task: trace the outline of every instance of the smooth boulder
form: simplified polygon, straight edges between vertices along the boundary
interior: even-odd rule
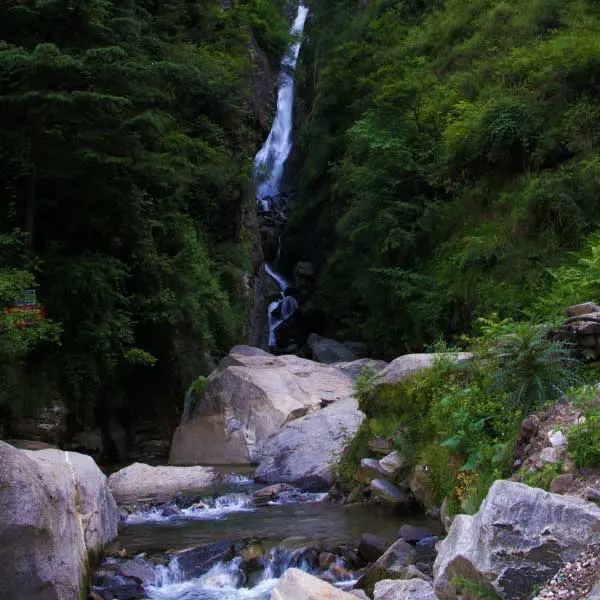
[[[408,494],[399,489],[387,480],[379,479],[375,479],[371,481],[369,488],[374,499],[379,502],[386,504],[399,505],[409,505],[411,500]]]
[[[319,409],[322,405],[351,397],[353,391],[351,378],[340,369],[294,356],[274,356],[250,347],[243,346],[234,348],[211,375],[204,393],[182,421],[174,434],[168,464],[179,465],[210,464],[254,464],[260,460],[261,447],[268,438],[278,432],[284,425],[313,411]]]
[[[312,359],[320,363],[331,364],[341,362],[351,362],[356,360],[360,357],[345,345],[337,341],[319,336],[316,334],[311,334],[308,338],[307,345],[311,352]]]
[[[289,423],[278,433],[269,439],[263,449],[263,456],[255,475],[258,481],[269,483],[283,482],[293,484],[304,489],[317,491],[329,489],[334,481],[336,464],[340,456],[355,435],[365,416],[358,408],[358,402],[353,397],[337,402],[323,409]]]
[[[528,597],[534,588],[550,579],[561,567],[589,545],[597,542],[600,532],[600,507],[573,497],[558,495],[510,481],[497,481],[492,486],[478,513],[474,516],[462,515],[455,517],[447,537],[438,547],[439,553],[434,564],[435,590],[441,600],[455,599],[458,593],[454,583],[462,578],[475,581],[491,589],[503,599],[522,598]]]
[[[27,600],[79,600],[84,594],[88,577],[104,547],[117,536],[118,513],[116,504],[106,485],[106,479],[91,457],[75,453],[56,450],[29,451],[17,449],[0,441],[0,598]]]
[[[378,374],[376,382],[377,387],[399,384],[415,373],[431,367],[435,364],[436,360],[442,359],[447,359],[458,363],[472,359],[472,353],[423,353],[419,354],[410,354],[402,356],[394,360],[383,370]]]
[[[356,587],[363,589],[369,594],[372,594],[375,584],[382,579],[400,579],[406,577],[406,571],[416,558],[416,553],[414,548],[409,544],[402,540],[398,540],[388,548],[382,556],[370,567],[365,572],[359,581]]]
[[[135,463],[111,475],[108,479],[108,485],[117,503],[122,504],[147,503],[165,503],[175,499],[178,495],[191,496],[201,493],[208,492],[221,481],[221,476],[211,467],[181,467],[159,466],[155,467],[140,463]]]
[[[437,598],[431,585],[423,580],[417,579],[412,579],[408,580],[383,580],[376,583],[374,590],[374,600],[436,600]]]
[[[356,597],[348,593],[341,591],[328,583],[314,576],[295,568],[289,568],[283,575],[278,582],[271,595],[271,600],[356,600]]]

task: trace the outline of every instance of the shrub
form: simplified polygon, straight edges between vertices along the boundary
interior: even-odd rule
[[[522,470],[518,473],[519,479],[522,483],[532,487],[540,488],[549,492],[551,481],[562,472],[563,464],[561,462],[554,464],[546,464],[541,471],[533,470]]]
[[[595,386],[587,385],[572,392],[574,403],[582,408],[583,418],[581,423],[572,427],[568,434],[568,452],[575,464],[579,468],[596,466],[600,464],[600,406],[597,401],[600,394]]]

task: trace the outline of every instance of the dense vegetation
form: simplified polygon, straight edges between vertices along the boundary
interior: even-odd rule
[[[66,400],[76,418],[89,421],[97,409],[106,412],[122,405],[131,410],[181,399],[186,385],[200,373],[205,355],[223,352],[242,339],[248,310],[243,274],[251,269],[250,235],[243,215],[253,209],[250,161],[264,134],[258,125],[252,97],[258,76],[255,58],[263,50],[274,67],[288,44],[283,0],[241,0],[234,3],[203,0],[8,0],[0,3],[0,413],[16,415],[56,397]],[[20,315],[1,310],[35,286],[48,320],[31,322],[29,327],[15,327]]]
[[[577,466],[597,465],[600,458],[600,441],[595,390],[589,385],[577,388],[583,380],[597,381],[597,371],[575,359],[572,344],[554,341],[548,336],[546,327],[526,322],[514,322],[508,319],[480,319],[477,324],[477,335],[467,341],[473,354],[472,360],[456,364],[443,348],[434,366],[396,385],[376,385],[376,379],[367,372],[362,373],[356,385],[361,407],[368,417],[341,463],[340,470],[345,479],[355,483],[360,459],[369,454],[368,443],[372,437],[390,437],[409,465],[427,466],[423,487],[430,506],[439,506],[447,498],[449,512],[475,512],[494,480],[511,476],[514,470],[514,448],[523,418],[566,396],[584,404],[586,421],[573,429],[569,436],[569,451]],[[561,472],[562,464],[556,464],[538,472],[522,472],[522,479],[531,485],[547,488],[554,477]]]
[[[431,343],[441,331],[448,337],[471,330],[476,317],[496,311],[504,317],[522,318],[524,314],[554,319],[568,302],[600,298],[597,270],[600,242],[597,217],[600,205],[600,91],[597,74],[600,67],[600,5],[592,0],[433,0],[368,0],[314,0],[309,40],[302,55],[299,122],[301,129],[294,167],[299,176],[298,199],[287,245],[293,258],[312,259],[321,270],[311,308],[333,336],[364,339],[379,354],[390,356]],[[581,268],[579,252],[587,244],[583,254],[596,271]],[[553,283],[556,269],[561,268],[560,282]]]

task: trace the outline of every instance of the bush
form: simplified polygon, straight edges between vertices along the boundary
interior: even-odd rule
[[[564,465],[560,462],[555,464],[546,464],[541,471],[533,470],[521,470],[518,474],[520,482],[531,487],[540,488],[546,491],[550,491],[550,484],[554,478],[561,474]]]
[[[574,403],[582,408],[583,418],[581,423],[572,427],[568,434],[568,453],[578,468],[591,467],[600,465],[600,406],[597,402],[600,394],[595,386],[588,385],[572,392]]]

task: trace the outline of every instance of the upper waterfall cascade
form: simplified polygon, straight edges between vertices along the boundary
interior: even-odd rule
[[[279,199],[284,166],[292,147],[292,137],[294,90],[294,73],[301,45],[301,38],[309,9],[300,3],[291,31],[293,41],[282,61],[279,83],[277,107],[273,124],[266,141],[254,159],[254,173],[256,184],[257,209],[263,213],[271,213],[278,219],[286,207],[281,205]],[[266,273],[276,282],[281,294],[281,299],[270,304],[268,309],[269,347],[276,347],[276,329],[293,314],[298,305],[296,300],[285,292],[289,289],[289,282],[275,270],[275,266],[266,264]]]

